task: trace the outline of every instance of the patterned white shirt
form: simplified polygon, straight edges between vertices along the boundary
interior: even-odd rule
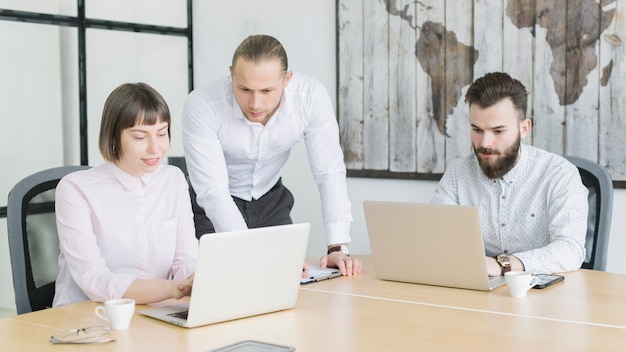
[[[488,179],[482,171],[475,154],[454,160],[447,169],[439,183],[431,202],[441,204],[471,205],[477,207],[479,211],[486,255],[492,257],[502,253],[513,255],[521,260],[526,270],[535,273],[549,273],[570,271],[579,269],[585,257],[585,242],[588,212],[587,188],[583,185],[578,169],[564,158],[560,156],[529,145],[522,144],[520,158],[516,166],[500,179]]]

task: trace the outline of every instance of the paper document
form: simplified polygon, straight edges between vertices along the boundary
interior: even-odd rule
[[[318,266],[309,266],[308,277],[302,278],[301,280],[301,284],[306,284],[324,280],[336,277],[341,276],[341,274],[339,270],[335,268],[321,268]]]

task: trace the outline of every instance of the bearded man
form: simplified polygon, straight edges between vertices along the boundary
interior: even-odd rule
[[[485,248],[487,268],[490,276],[503,275],[506,271],[526,270],[535,274],[572,271],[580,268],[585,256],[585,241],[588,211],[587,188],[583,185],[577,168],[563,157],[521,142],[531,133],[532,122],[526,115],[528,94],[523,84],[505,73],[494,72],[477,79],[468,89],[465,99],[469,106],[473,154],[453,161],[446,170],[430,203],[476,206],[479,212]]]

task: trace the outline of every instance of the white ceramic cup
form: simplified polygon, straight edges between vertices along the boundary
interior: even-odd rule
[[[527,291],[538,283],[538,277],[534,276],[530,272],[522,271],[510,271],[505,273],[505,279],[509,292],[512,297],[524,297],[527,295]]]
[[[114,299],[105,301],[103,306],[96,307],[95,314],[102,319],[108,321],[111,325],[112,329],[127,329],[129,326],[133,316],[135,308],[135,301],[132,299],[121,298],[123,299]]]

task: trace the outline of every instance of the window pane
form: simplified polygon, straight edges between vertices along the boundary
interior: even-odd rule
[[[182,106],[188,91],[187,37],[180,37],[127,32],[120,32],[92,29],[87,31],[87,83],[89,142],[89,165],[97,165],[103,161],[98,148],[98,138],[101,115],[105,100],[112,90],[125,82],[145,82],[157,90],[164,98],[169,106],[172,118],[170,155],[182,155],[181,128],[181,120]]]
[[[77,5],[76,0],[58,0],[54,1],[48,0],[0,0],[0,9],[42,13],[58,15],[73,16],[77,16]]]
[[[12,33],[8,35],[0,35],[0,47],[2,51],[0,58],[0,93],[2,99],[0,106],[0,114],[2,121],[0,132],[0,159],[3,165],[0,180],[0,204],[5,205],[8,193],[15,183],[30,174],[43,169],[63,165],[64,161],[63,152],[64,130],[63,115],[63,96],[62,89],[65,84],[62,64],[64,59],[61,55],[61,46],[73,46],[76,50],[76,43],[66,43],[62,37],[68,30],[75,39],[77,30],[47,25],[5,21],[0,21],[0,33]],[[74,96],[79,93],[75,90],[68,93]]]
[[[105,1],[99,0],[85,0],[85,7],[86,17],[90,18],[135,23],[149,24],[161,26],[182,27],[187,27],[187,13],[186,0],[109,0]]]

